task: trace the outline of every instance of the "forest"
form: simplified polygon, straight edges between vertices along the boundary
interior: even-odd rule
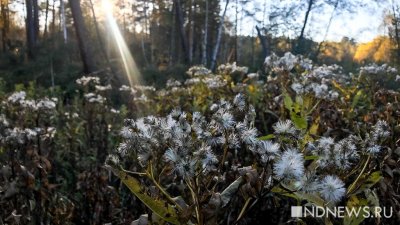
[[[0,0],[0,225],[87,225],[167,225],[325,224],[329,225],[400,224],[400,1],[393,0]]]

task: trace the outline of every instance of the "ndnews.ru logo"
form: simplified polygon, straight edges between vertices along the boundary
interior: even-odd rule
[[[353,217],[358,217],[371,218],[378,217],[391,218],[393,214],[393,208],[377,207],[368,207],[370,206],[348,208],[344,206],[331,207],[309,206],[311,207],[295,206],[291,206],[291,217],[297,218],[306,217],[313,217],[317,218],[330,217],[338,218]]]

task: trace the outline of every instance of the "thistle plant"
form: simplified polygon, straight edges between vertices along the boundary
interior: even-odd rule
[[[366,163],[381,153],[383,147],[379,145],[390,133],[384,121],[378,121],[369,134],[365,134],[365,139],[352,135],[337,141],[331,137],[323,137],[304,143],[307,132],[296,128],[291,120],[279,121],[273,126],[274,134],[267,140],[259,139],[260,133],[254,126],[256,115],[253,107],[247,104],[243,94],[237,94],[233,102],[222,100],[210,106],[208,117],[196,111],[191,113],[175,109],[165,117],[148,116],[134,120],[127,119],[120,133],[124,140],[112,155],[108,156],[107,165],[132,191],[140,199],[153,211],[157,218],[176,224],[221,222],[232,216],[229,205],[244,201],[244,205],[233,207],[243,209],[236,216],[237,222],[244,217],[250,202],[254,203],[268,193],[281,194],[285,190],[314,204],[335,205],[343,201],[357,189],[354,183],[349,185],[350,179],[345,174],[354,172],[361,158],[367,157]],[[160,203],[158,199],[163,199],[165,206]]]
[[[249,73],[248,68],[229,63],[218,67],[216,74],[201,66],[189,68],[187,80],[169,80],[163,89],[143,85],[115,87],[94,76],[84,76],[76,81],[78,89],[66,96],[56,88],[47,90],[17,86],[15,92],[0,96],[0,209],[0,223],[13,224],[44,223],[57,224],[98,224],[102,223],[123,224],[258,224],[266,221],[274,223],[288,222],[338,224],[361,224],[364,218],[289,218],[291,206],[317,206],[326,207],[345,206],[351,209],[368,206],[372,209],[378,206],[399,207],[399,129],[400,95],[397,91],[381,87],[376,81],[377,76],[388,75],[388,80],[397,73],[392,67],[372,65],[361,68],[359,73],[347,74],[337,65],[316,65],[309,59],[288,53],[281,57],[272,55],[265,60],[265,71]],[[389,219],[375,217],[364,220],[364,223],[379,222],[393,224]]]

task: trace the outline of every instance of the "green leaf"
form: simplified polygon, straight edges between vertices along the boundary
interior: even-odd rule
[[[293,122],[296,128],[299,129],[303,130],[307,129],[308,123],[307,125],[307,121],[305,117],[302,117],[302,116],[292,112],[291,115],[291,119]]]
[[[310,156],[305,156],[304,159],[307,160],[314,160],[312,161],[319,159],[319,156],[313,155],[308,155]]]
[[[309,130],[309,134],[313,135],[317,135],[318,133],[318,131],[320,118],[319,115],[314,121]]]
[[[359,211],[359,214],[357,215],[354,214],[350,216],[346,212],[343,222],[344,225],[358,225],[363,222],[364,218],[365,220],[363,209],[362,207],[368,205],[368,201],[367,200],[362,198],[360,200],[357,196],[353,196],[347,201],[346,208],[348,208],[350,212],[355,210],[356,212]]]
[[[271,192],[281,195],[289,197],[294,199],[299,200],[299,197],[297,196],[293,193],[289,191],[283,189],[277,186],[276,186],[271,189]]]
[[[313,107],[314,102],[314,98],[308,95],[307,95],[303,97],[302,106],[303,104],[303,111],[307,111],[307,114],[312,113],[312,111],[310,111]]]
[[[302,111],[302,107],[303,101],[301,97],[297,95],[296,102],[293,102],[293,101],[289,95],[289,94],[285,92],[284,95],[284,104],[286,109],[289,110],[291,119],[297,129],[307,129],[307,121],[306,117]]]
[[[351,105],[351,108],[354,109],[354,108],[358,103],[360,101],[364,94],[362,90],[359,90],[354,97]]]
[[[355,195],[367,189],[369,189],[377,183],[382,179],[382,175],[380,171],[376,171],[376,172],[371,173],[368,177],[357,190],[354,194]]]
[[[275,135],[273,134],[268,134],[270,135],[263,136],[258,138],[258,140],[262,141],[271,140],[269,139],[274,139],[275,137]]]
[[[294,185],[285,185],[281,183],[282,187],[283,187],[287,190],[282,189],[278,187],[274,187],[272,190],[272,192],[273,192],[286,196],[293,198],[297,200],[305,200],[310,203],[312,203],[318,206],[324,207],[324,203],[325,203],[323,199],[319,197],[316,193],[312,194],[299,192],[292,186]]]
[[[290,117],[297,129],[301,129],[303,130],[307,129],[308,124],[307,123],[306,115],[302,112],[302,107],[301,103],[297,102],[295,102],[290,112]]]
[[[318,206],[323,207],[324,207],[324,203],[326,202],[315,193],[312,194],[310,193],[295,192],[295,195],[300,199],[305,200],[310,203],[312,203]]]
[[[293,101],[289,95],[288,93],[284,93],[284,104],[285,108],[289,110],[290,112],[291,110],[293,105]]]
[[[161,218],[166,221],[173,224],[181,224],[178,219],[175,207],[169,204],[165,201],[153,198],[147,194],[142,190],[140,182],[136,178],[129,176],[126,172],[112,168],[112,170],[116,176],[118,176],[125,185],[129,188],[131,192],[156,214]]]

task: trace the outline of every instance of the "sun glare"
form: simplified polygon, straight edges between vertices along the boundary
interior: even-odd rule
[[[140,80],[140,73],[135,62],[133,57],[130,52],[128,47],[121,33],[114,17],[112,13],[113,7],[109,0],[102,0],[102,5],[104,13],[106,17],[107,26],[108,32],[110,32],[113,38],[116,47],[122,59],[123,64],[126,75],[129,81],[131,87],[134,85],[139,84]]]
[[[102,6],[105,12],[109,12],[112,13],[113,7],[113,6],[110,2],[109,0],[102,0]]]

